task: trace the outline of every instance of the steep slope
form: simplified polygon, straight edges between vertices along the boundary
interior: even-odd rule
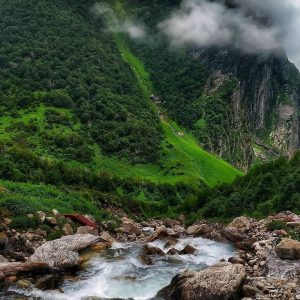
[[[141,20],[147,25],[148,35],[146,40],[141,40],[130,41],[131,47],[136,55],[144,61],[146,69],[150,72],[154,88],[163,100],[163,105],[171,116],[182,126],[191,131],[205,149],[244,169],[248,169],[256,160],[263,161],[277,157],[281,153],[291,156],[299,147],[299,119],[298,115],[300,94],[299,88],[300,79],[298,70],[288,60],[284,52],[268,54],[246,54],[235,50],[215,48],[187,48],[174,51],[159,30],[157,24],[168,16],[178,5],[181,1],[139,1],[131,0],[126,7],[129,15],[134,19]]]
[[[183,131],[164,114],[164,120],[159,114],[159,109],[149,100],[149,95],[152,91],[151,82],[147,84],[147,93],[140,81],[141,76],[148,77],[143,65],[128,49],[122,35],[115,34],[107,30],[104,19],[96,15],[93,9],[95,1],[46,1],[28,0],[21,3],[14,1],[0,1],[1,28],[0,65],[1,113],[0,122],[1,152],[3,158],[1,164],[1,177],[5,179],[52,183],[60,182],[54,176],[61,176],[57,171],[50,180],[45,174],[45,165],[54,166],[58,168],[75,168],[73,172],[89,170],[93,172],[105,172],[123,178],[130,177],[149,180],[156,183],[174,183],[181,182],[190,183],[194,186],[201,184],[212,186],[221,182],[229,182],[242,173],[223,161],[203,151],[193,137],[186,133],[181,136],[177,133]]]

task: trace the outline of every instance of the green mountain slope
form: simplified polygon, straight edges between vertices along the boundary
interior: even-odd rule
[[[63,1],[27,0],[21,3],[15,0],[0,2],[1,27],[0,64],[0,90],[1,94],[0,103],[1,114],[0,125],[1,150],[3,155],[2,170],[2,178],[17,180],[23,177],[22,169],[18,174],[18,169],[31,163],[26,154],[22,161],[15,159],[16,153],[29,153],[51,164],[63,162],[72,167],[89,169],[94,172],[104,172],[124,178],[133,177],[159,183],[170,183],[185,182],[197,186],[200,182],[212,186],[221,182],[231,182],[240,172],[221,160],[202,150],[195,139],[176,125],[162,109],[152,104],[148,97],[152,90],[152,84],[142,62],[135,57],[127,46],[127,41],[122,34],[114,34],[105,29],[105,21],[94,14],[93,9],[94,1]],[[11,161],[14,172],[8,172],[5,163]],[[34,166],[29,170],[34,173]]]

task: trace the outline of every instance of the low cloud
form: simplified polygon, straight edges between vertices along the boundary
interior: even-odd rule
[[[159,29],[170,39],[172,45],[177,47],[186,46],[192,46],[207,47],[212,46],[229,47],[249,53],[275,51],[284,47],[291,59],[300,67],[300,0],[231,0],[238,6],[230,9],[224,4],[225,0],[214,1],[202,0],[183,0],[180,8],[171,13],[170,16],[158,25]]]
[[[110,6],[104,3],[99,3],[95,4],[92,10],[93,12],[97,17],[101,17],[104,21],[106,26],[106,29],[111,32],[121,33],[125,33],[129,35],[132,39],[138,39],[142,38],[146,36],[146,31],[144,25],[140,24],[140,23],[129,20],[121,21],[110,7]]]

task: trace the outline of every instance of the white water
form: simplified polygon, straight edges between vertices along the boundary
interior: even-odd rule
[[[228,244],[216,242],[200,238],[186,238],[181,240],[174,246],[179,250],[183,249],[187,244],[191,245],[197,249],[196,255],[182,255],[158,257],[154,258],[154,265],[148,266],[141,263],[138,257],[141,251],[142,245],[134,243],[115,243],[112,248],[103,253],[99,253],[92,257],[85,265],[85,271],[82,272],[80,280],[73,282],[65,282],[61,288],[63,293],[52,291],[44,291],[35,290],[28,292],[17,290],[24,295],[47,300],[80,300],[85,297],[91,296],[98,297],[105,299],[110,298],[133,299],[138,300],[153,299],[159,290],[169,284],[173,276],[186,269],[195,269],[199,270],[219,262],[222,258],[227,259],[235,254],[232,246]],[[167,252],[170,248],[164,249],[165,242],[161,241],[156,241],[149,244],[160,248]]]

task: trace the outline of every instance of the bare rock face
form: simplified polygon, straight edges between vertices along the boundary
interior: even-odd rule
[[[56,267],[63,268],[79,266],[81,261],[80,257],[78,252],[83,250],[103,240],[101,238],[91,234],[77,234],[73,235],[68,235],[56,240],[46,242],[38,248],[36,250],[34,254],[29,258],[29,262],[36,263],[45,263],[52,267]]]
[[[211,231],[208,225],[206,224],[203,224],[199,225],[193,225],[187,228],[187,233],[188,235],[199,236],[208,234]]]
[[[283,259],[289,259],[291,260],[300,259],[300,242],[287,238],[285,238],[276,246],[275,251],[278,256]]]
[[[240,291],[241,293],[242,284],[246,277],[245,268],[244,266],[236,264],[234,265],[226,263],[220,263],[208,269],[199,272],[191,271],[186,271],[181,274],[175,276],[172,280],[169,286],[162,289],[158,294],[158,296],[166,300],[232,300],[241,298]]]

